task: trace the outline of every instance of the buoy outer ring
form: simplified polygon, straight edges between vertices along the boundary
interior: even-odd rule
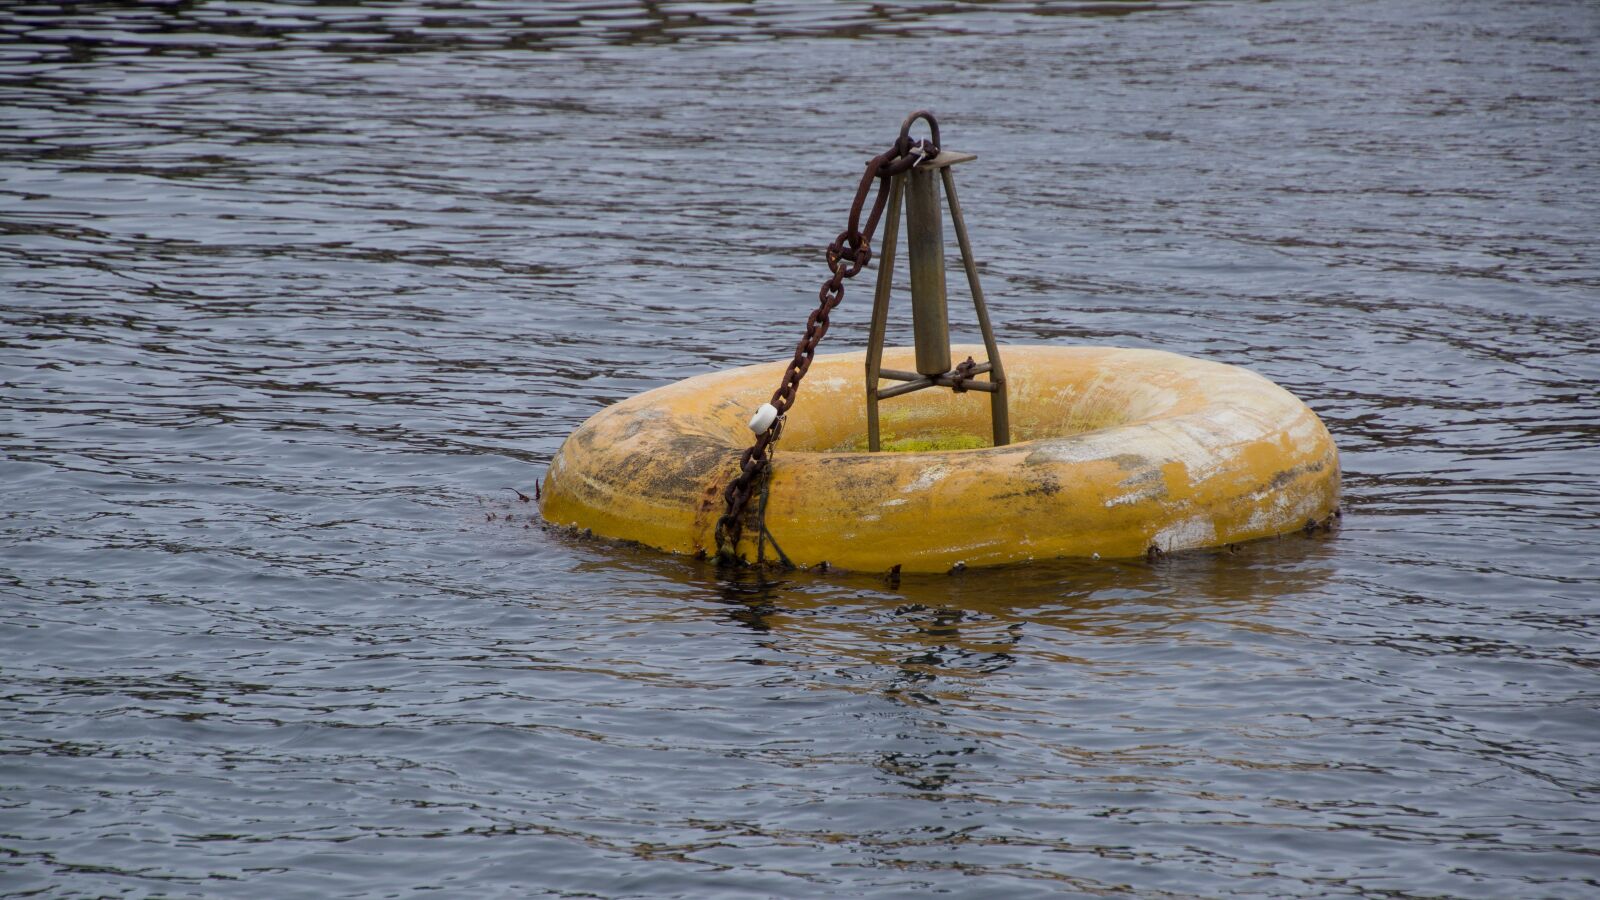
[[[864,353],[816,357],[776,450],[765,521],[792,562],[868,571],[943,572],[960,562],[969,567],[1062,557],[1127,557],[1236,543],[1292,532],[1331,515],[1339,502],[1340,472],[1337,448],[1317,415],[1289,392],[1248,369],[1152,350],[1099,347],[1007,346],[1004,350],[1014,444],[963,450],[867,453],[848,448],[851,435],[865,436]],[[722,488],[737,474],[739,456],[749,440],[748,419],[776,384],[786,363],[774,362],[694,377],[620,401],[596,413],[568,437],[548,467],[540,508],[546,521],[677,553],[715,552],[713,527],[722,510]],[[943,416],[969,432],[988,434],[989,394],[932,389],[880,402],[886,435],[907,421],[937,424]],[[913,369],[910,348],[887,349],[884,367]],[[739,550],[753,558],[757,529],[749,527]],[[982,347],[958,347],[954,355],[983,357]],[[844,449],[805,449],[835,439]]]

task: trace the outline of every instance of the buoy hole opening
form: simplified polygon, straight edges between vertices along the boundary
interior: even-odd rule
[[[976,451],[993,447],[990,395],[973,391],[959,395],[947,390],[932,389],[879,402],[881,453]],[[1071,437],[1142,421],[1151,413],[1150,404],[1135,401],[1120,392],[1059,390],[1054,386],[1047,389],[1020,380],[1013,382],[1010,403],[1012,442]],[[868,453],[864,395],[847,390],[819,390],[791,413],[782,441],[782,450],[842,453]]]

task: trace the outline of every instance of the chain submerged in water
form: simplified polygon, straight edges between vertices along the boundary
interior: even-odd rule
[[[743,530],[745,513],[758,481],[769,469],[773,446],[782,430],[783,415],[793,406],[799,386],[814,358],[818,344],[827,333],[830,313],[843,301],[844,282],[859,273],[872,260],[871,242],[888,199],[890,179],[939,154],[939,127],[931,112],[921,109],[907,117],[892,147],[869,161],[857,189],[849,214],[847,226],[827,248],[826,259],[832,275],[819,290],[819,306],[809,315],[803,336],[770,402],[777,414],[776,420],[758,432],[754,442],[740,457],[740,471],[723,492],[726,508],[714,527],[719,562],[739,563],[738,546]],[[910,137],[910,128],[920,118],[928,123],[931,138],[914,142]],[[874,180],[879,184],[864,228],[860,218]]]

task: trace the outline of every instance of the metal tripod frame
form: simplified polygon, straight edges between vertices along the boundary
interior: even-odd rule
[[[990,393],[994,447],[1009,444],[1009,418],[1006,382],[950,166],[977,158],[970,154],[945,151],[910,170],[892,177],[866,357],[866,392],[869,453],[880,451],[879,401],[938,386],[960,391],[973,390]],[[934,171],[942,183],[988,359],[976,366],[951,368],[939,193]],[[902,194],[905,195],[917,372],[881,368],[900,219]],[[879,389],[883,379],[902,383],[886,389]],[[972,380],[971,376],[988,373],[988,381]]]

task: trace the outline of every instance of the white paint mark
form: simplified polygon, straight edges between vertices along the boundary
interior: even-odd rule
[[[1213,521],[1204,515],[1197,515],[1173,524],[1154,535],[1153,543],[1164,550],[1170,552],[1216,544],[1216,530]]]
[[[1164,488],[1164,484],[1157,482],[1143,488],[1104,501],[1105,508],[1112,508],[1116,506],[1146,501],[1155,499]]]
[[[948,475],[950,471],[948,467],[942,464],[936,464],[923,470],[915,480],[901,489],[901,493],[913,493],[929,489],[936,483]]]

